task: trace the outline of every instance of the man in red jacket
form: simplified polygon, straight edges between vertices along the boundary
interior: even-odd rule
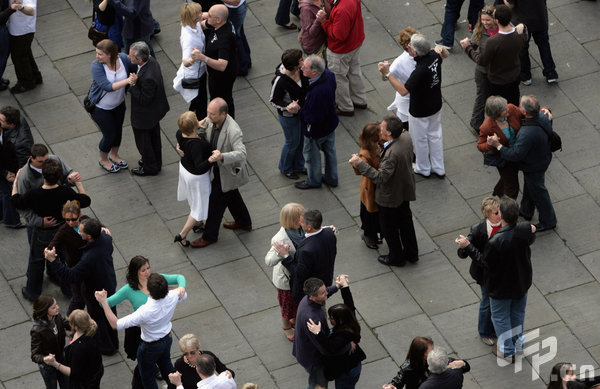
[[[360,48],[365,37],[360,0],[331,0],[331,2],[325,2],[325,7],[317,13],[316,17],[327,36],[327,59],[329,69],[335,74],[337,83],[336,96],[338,115],[347,116],[354,116],[354,108],[367,109],[366,91],[360,66],[359,55]]]

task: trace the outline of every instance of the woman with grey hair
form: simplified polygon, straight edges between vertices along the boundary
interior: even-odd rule
[[[200,348],[200,343],[195,334],[184,334],[179,341],[179,347],[183,354],[183,356],[177,359],[174,364],[175,371],[180,374],[182,386],[186,389],[196,389],[197,385],[202,379],[197,373],[196,368],[198,357],[204,353],[213,357],[215,364],[215,370],[217,374],[224,372],[232,379],[235,375],[234,371],[221,362],[217,356],[213,353],[205,350],[201,351]],[[177,388],[170,382],[167,388],[172,389]]]
[[[524,116],[518,107],[512,104],[507,104],[507,100],[500,96],[490,96],[486,101],[485,107],[486,119],[480,128],[480,133],[477,145],[478,150],[484,154],[484,164],[496,167],[500,177],[493,191],[493,195],[499,197],[506,196],[516,199],[519,191],[518,170],[517,164],[513,162],[500,159],[498,150],[487,144],[487,137],[497,135],[503,147],[512,147],[515,142],[517,133],[521,126],[521,120]]]

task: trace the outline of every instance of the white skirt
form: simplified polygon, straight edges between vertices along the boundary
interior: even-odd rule
[[[208,213],[209,197],[211,192],[210,171],[201,175],[194,175],[187,171],[180,162],[179,165],[179,179],[177,195],[177,200],[182,201],[187,200],[190,207],[190,215],[194,220],[199,221],[206,220]]]

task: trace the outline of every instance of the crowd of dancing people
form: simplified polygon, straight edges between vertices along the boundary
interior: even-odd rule
[[[201,349],[199,337],[192,333],[179,336],[180,358],[171,363],[172,318],[178,304],[188,299],[185,275],[153,273],[148,258],[138,255],[129,260],[125,285],[118,289],[114,267],[112,232],[98,220],[81,212],[93,204],[82,183],[83,178],[44,145],[35,143],[26,119],[15,107],[0,108],[0,195],[3,224],[9,228],[26,228],[30,247],[24,298],[32,302],[31,359],[36,363],[47,388],[99,388],[104,371],[102,356],[114,355],[119,349],[118,330],[125,330],[123,350],[128,358],[137,362],[131,381],[132,388],[157,388],[157,379],[165,381],[169,388],[236,388],[235,373],[211,351]],[[481,204],[483,220],[455,240],[460,258],[471,258],[470,274],[481,289],[477,330],[481,339],[503,363],[510,364],[523,356],[525,307],[533,273],[530,247],[537,233],[555,228],[557,221],[545,184],[545,173],[551,161],[552,114],[534,95],[520,95],[519,84],[531,85],[527,46],[532,35],[541,50],[549,50],[536,23],[522,19],[525,7],[515,0],[505,0],[504,4],[483,6],[470,20],[473,36],[459,42],[475,66],[476,95],[470,125],[479,135],[476,144],[485,165],[497,168],[500,180]],[[247,75],[252,63],[243,24],[247,8],[246,0],[200,1],[181,4],[181,62],[172,85],[190,107],[178,117],[175,137],[180,158],[176,200],[187,202],[191,211],[174,240],[184,248],[202,248],[218,242],[219,228],[252,231],[252,217],[238,189],[250,181],[243,129],[236,120],[233,87],[236,77]],[[454,46],[447,42],[450,19],[444,21],[443,42],[435,46],[413,27],[402,28],[397,39],[403,51],[393,62],[381,61],[377,67],[383,81],[389,82],[396,95],[381,121],[368,121],[358,136],[359,151],[349,157],[349,165],[360,178],[361,237],[368,249],[378,249],[385,239],[389,252],[377,258],[381,264],[400,267],[420,261],[410,202],[416,201],[416,177],[445,179],[442,120],[442,65]],[[360,1],[280,0],[275,23],[285,29],[296,30],[289,12],[300,18],[298,40],[302,49],[285,49],[272,79],[269,101],[275,108],[285,138],[277,168],[287,178],[300,190],[339,186],[335,134],[341,116],[351,116],[368,106],[359,57],[365,34]],[[356,387],[366,355],[360,345],[361,331],[347,274],[333,275],[337,249],[336,226],[324,226],[321,211],[290,202],[280,209],[280,227],[266,247],[265,265],[272,268],[272,280],[280,307],[282,329],[299,364],[308,372],[308,388],[324,388],[333,380],[337,389]],[[93,0],[93,29],[102,39],[97,40],[85,107],[100,130],[98,166],[110,175],[131,168],[119,155],[129,93],[131,124],[140,158],[131,173],[138,176],[157,176],[162,170],[161,121],[170,109],[160,68],[150,38],[161,29],[152,16],[149,0],[137,0],[131,4],[113,0]],[[11,42],[0,49],[0,77],[10,52],[19,80],[9,91],[22,94],[43,82],[31,53],[37,6],[36,0],[0,0],[0,42]],[[452,358],[428,336],[414,337],[397,374],[383,388],[461,388],[470,363]],[[593,379],[577,380],[572,364],[556,364],[549,388],[590,387],[598,383]],[[44,270],[70,300],[64,317],[55,297],[43,293]],[[558,81],[554,64],[546,56],[544,74],[549,85]],[[127,299],[134,312],[119,318],[116,307]],[[323,309],[329,297],[339,291],[344,302]],[[524,178],[520,205],[516,202],[520,189],[519,170]],[[221,223],[228,208],[234,221]],[[8,89],[9,81],[1,79],[0,90]],[[538,223],[530,223],[537,208]],[[241,388],[257,388],[249,382]],[[193,240],[189,233],[203,234]]]

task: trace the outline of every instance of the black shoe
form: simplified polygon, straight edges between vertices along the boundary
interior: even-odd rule
[[[443,179],[445,178],[445,174],[441,175],[434,172],[432,174],[439,179]]]
[[[141,167],[145,166],[144,165],[144,163],[142,159],[138,160],[138,165]]]
[[[338,116],[343,116],[350,117],[354,116],[354,111],[342,111],[338,108],[336,108],[336,112]]]
[[[391,261],[389,257],[389,255],[381,255],[378,257],[378,261],[383,264],[389,266],[396,266],[401,267],[405,266],[406,262],[407,261]]]
[[[519,216],[523,217],[523,219],[527,220],[525,221],[530,221],[532,220],[532,216],[527,216],[520,211],[519,212]]]
[[[365,244],[369,249],[378,249],[378,245],[376,244],[376,240],[364,235],[364,233],[360,235]]]
[[[140,176],[155,176],[159,173],[152,173],[145,171],[143,167],[141,167],[137,168],[131,169],[132,174]]]
[[[296,171],[293,172],[297,174],[307,175],[307,171],[305,168],[304,170]]]
[[[35,300],[35,298],[31,297],[28,293],[26,287],[22,287],[21,291],[24,298],[27,300],[31,302],[34,302]]]
[[[35,88],[35,86],[30,87],[26,87],[22,85],[17,83],[17,84],[10,88],[10,92],[14,94],[24,93],[25,92],[31,90]]]
[[[406,259],[409,261],[407,262],[413,263],[417,263],[419,261],[419,257],[417,256],[415,257]]]
[[[0,84],[3,85],[8,86],[10,83],[11,82],[7,79],[5,79],[1,78],[0,80]]]
[[[536,232],[541,232],[554,229],[556,228],[556,225],[552,226],[544,226],[538,223],[539,224],[535,224],[536,230]]]
[[[448,51],[452,51],[454,47],[443,44],[443,40],[439,40],[434,43],[438,46],[440,46],[448,50]]]
[[[428,179],[432,176],[428,175],[425,175],[421,173],[415,172],[414,173],[414,174],[426,179]]]
[[[290,173],[283,173],[287,178],[296,180],[299,179],[299,176],[294,172]]]
[[[338,186],[338,184],[331,184],[324,180],[324,178],[322,178],[322,183],[323,183],[330,187],[334,188]]]
[[[180,243],[182,247],[186,247],[190,246],[190,242],[179,234],[177,234],[174,238],[174,243],[177,242],[179,242]]]
[[[306,183],[306,181],[298,181],[300,182],[296,182],[294,185],[296,188],[304,190],[307,189],[319,188],[321,186],[311,186]]]

